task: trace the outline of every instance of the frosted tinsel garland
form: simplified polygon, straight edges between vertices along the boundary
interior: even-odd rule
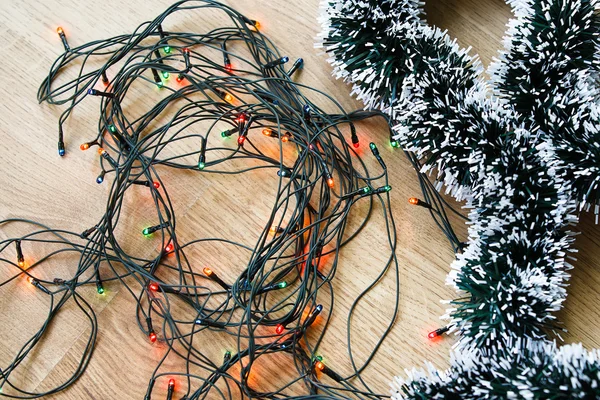
[[[405,383],[397,398],[477,398],[486,397],[545,398],[558,387],[558,397],[600,396],[597,352],[586,353],[570,345],[558,351],[545,334],[556,327],[554,315],[566,297],[567,253],[573,239],[567,227],[577,221],[573,213],[577,207],[597,206],[600,195],[600,120],[598,104],[600,0],[508,0],[516,16],[510,23],[504,51],[491,68],[492,88],[484,82],[479,61],[451,40],[446,33],[426,25],[422,18],[422,2],[406,0],[371,1],[339,0],[322,3],[320,46],[330,55],[335,75],[353,84],[353,92],[367,107],[385,110],[396,124],[394,140],[423,159],[424,170],[437,169],[439,179],[454,196],[471,206],[468,246],[453,264],[447,282],[457,288],[459,300],[452,301],[446,317],[459,337],[457,354],[450,371],[426,377],[421,375]]]

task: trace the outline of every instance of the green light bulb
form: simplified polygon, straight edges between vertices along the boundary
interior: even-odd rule
[[[168,79],[170,75],[169,72],[165,71],[164,72],[163,70],[162,75],[164,79]]]
[[[366,194],[371,192],[371,188],[367,186],[363,188],[362,191],[365,195]]]
[[[101,286],[100,285],[97,289],[97,293],[100,294],[104,294],[105,292],[104,288]]]
[[[370,146],[371,150],[375,150],[377,148],[376,145],[372,142],[368,145]]]
[[[396,141],[391,141],[391,146],[395,148],[399,148],[400,146],[398,142]]]
[[[159,89],[163,88],[164,84],[163,82],[158,82],[156,83]]]
[[[389,185],[387,185],[383,187],[384,191],[388,192],[391,191],[392,187]]]
[[[170,46],[165,46],[163,49],[166,54],[170,54],[172,49],[171,48]]]
[[[147,236],[151,234],[150,229],[148,228],[144,228],[142,232],[144,236]]]
[[[227,133],[227,131],[222,131],[221,133],[221,137],[224,138],[225,138],[229,137]]]
[[[316,360],[320,362],[322,362],[323,358],[323,357],[319,355],[315,357],[315,361]]]
[[[285,288],[286,286],[287,288],[287,282],[285,281],[283,281],[279,283],[278,286],[281,289]]]
[[[113,126],[112,124],[108,126],[109,131],[114,133],[115,131],[116,133],[116,128],[114,124]]]
[[[198,165],[199,170],[203,170],[205,167],[205,163],[203,162],[199,162]]]

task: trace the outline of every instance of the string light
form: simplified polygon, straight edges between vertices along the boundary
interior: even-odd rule
[[[288,62],[289,61],[289,57],[285,56],[280,58],[279,58],[264,65],[264,68],[267,69],[271,69],[284,64]]]
[[[308,299],[321,298],[324,284],[334,280],[338,257],[328,258],[327,275],[319,271],[323,246],[335,253],[354,233],[354,225],[362,227],[369,217],[359,224],[346,224],[355,202],[347,201],[349,194],[372,202],[370,196],[390,191],[387,174],[368,172],[354,151],[343,128],[366,118],[381,117],[381,112],[363,111],[347,113],[328,95],[292,81],[290,77],[304,66],[300,58],[288,69],[282,67],[287,61],[266,37],[247,27],[259,25],[218,3],[200,0],[175,6],[130,35],[83,45],[57,60],[39,92],[39,100],[64,105],[67,117],[92,87],[110,71],[113,85],[103,93],[113,94],[115,101],[100,101],[98,138],[88,146],[103,144],[98,161],[101,169],[100,183],[108,173],[112,176],[106,211],[84,235],[75,234],[76,242],[61,230],[58,240],[64,248],[82,254],[76,276],[52,280],[57,293],[74,292],[91,284],[101,285],[100,268],[107,277],[135,294],[139,327],[153,344],[158,339],[151,320],[160,321],[162,341],[168,352],[184,339],[190,351],[171,353],[189,367],[193,364],[208,371],[206,385],[191,378],[188,396],[213,398],[215,388],[231,377],[242,392],[258,397],[290,397],[286,386],[261,394],[244,379],[238,380],[230,368],[243,364],[245,375],[257,371],[255,361],[265,354],[285,352],[299,368],[294,379],[313,387],[318,379],[311,373],[315,350],[305,341],[308,328],[318,341],[331,332],[326,325],[311,329],[324,307]],[[207,189],[226,173],[245,174],[258,168],[270,168],[284,179],[277,179],[273,215],[259,217],[269,224],[261,229],[262,242],[248,245],[246,237],[212,238],[212,243],[222,245],[216,252],[227,258],[230,247],[250,250],[247,260],[224,272],[233,284],[227,284],[208,266],[198,275],[199,260],[188,251],[205,238],[191,238],[186,244],[175,236],[176,214],[170,193],[151,178],[166,169],[184,171],[201,170],[204,154],[210,154],[210,164],[218,174],[201,174]],[[121,205],[126,197],[140,195],[138,200],[156,206],[156,214],[146,216],[148,221],[160,221],[159,225],[138,228],[146,238],[160,230],[162,251],[156,252],[154,240],[140,242],[153,256],[145,260],[131,254],[119,240],[127,232]],[[172,13],[212,7],[226,13],[231,26],[205,33],[174,32],[164,36],[160,24]],[[147,113],[131,118],[126,107],[131,87],[147,90],[163,85],[164,71],[186,79],[187,85],[163,91],[154,106]],[[236,338],[239,348],[225,354],[223,366],[214,365],[193,335],[200,332],[210,341],[213,330],[225,330]],[[201,53],[208,47],[217,52],[233,41],[247,50],[235,55],[245,70],[256,72],[232,76],[223,50],[223,65]],[[327,385],[330,395],[344,398],[358,393],[365,398],[373,395],[369,390],[348,380],[342,385]],[[260,140],[250,141],[250,134],[271,129],[269,136],[295,144],[282,155],[278,141]],[[57,86],[57,71],[66,72],[76,65],[84,74]],[[335,103],[336,114],[327,114],[307,99],[319,97]],[[155,380],[166,375],[160,358],[150,379],[146,395],[149,400]],[[195,314],[186,320],[172,314],[169,304],[186,307]],[[132,280],[117,279],[106,265],[118,264]],[[209,138],[227,138],[237,133],[239,147],[225,141],[213,147]],[[396,252],[395,230],[390,228],[387,240],[390,255]],[[150,188],[151,198],[141,191],[128,191],[136,181]],[[83,309],[92,325],[90,336],[97,331],[93,310]],[[273,223],[286,206],[285,229]],[[265,325],[280,336],[271,340],[260,333]],[[380,268],[399,273],[396,259]],[[219,91],[231,96],[236,105],[215,97]],[[59,125],[59,154],[64,147],[61,117]],[[382,215],[393,228],[392,210]],[[167,38],[173,55],[164,56]],[[104,64],[91,66],[86,62],[104,59]],[[178,145],[191,138],[189,149]],[[174,251],[177,240],[176,258],[164,256]],[[85,364],[75,374],[75,379],[85,370]],[[387,195],[378,199],[389,205]],[[231,196],[236,196],[236,186],[231,187]],[[38,262],[35,269],[43,268],[44,261]],[[83,247],[79,236],[87,238]],[[367,356],[368,363],[376,350]],[[85,353],[91,355],[92,345]]]
[[[102,71],[101,74],[102,82],[105,87],[108,87],[110,82],[109,81],[108,77],[105,71]]]
[[[25,266],[24,256],[22,251],[21,244],[21,240],[16,240],[15,242],[17,257],[17,263],[19,267],[23,269]]]
[[[163,223],[165,224],[154,225],[156,226],[147,227],[142,230],[142,234],[145,236],[148,236],[161,229],[165,228],[167,225],[167,223]]]
[[[291,76],[296,72],[303,67],[304,63],[304,61],[302,58],[298,58],[294,63],[290,69],[287,73],[288,76]]]
[[[102,295],[103,294],[105,293],[105,290],[101,281],[97,281],[96,284],[97,289],[97,293]]]
[[[321,312],[323,308],[323,306],[319,304],[315,308],[309,315],[305,323],[308,326],[312,325],[315,321],[318,316]]]
[[[238,132],[239,129],[237,128],[232,128],[221,132],[221,134],[220,134],[222,138],[227,138],[234,134]]]
[[[329,188],[334,188],[335,184],[333,177],[332,177],[328,172],[326,176],[326,181]]]
[[[112,93],[101,91],[95,90],[97,89],[90,88],[87,93],[90,95],[97,96],[105,97],[110,98],[114,98],[114,94]]]
[[[230,287],[213,271],[210,268],[206,267],[203,270],[204,273],[208,278],[216,283],[226,290],[229,290]]]
[[[434,339],[442,335],[448,331],[449,331],[450,327],[448,326],[440,328],[439,328],[433,331],[429,332],[428,337],[430,339]]]
[[[70,48],[64,31],[62,27],[58,26],[56,30],[57,33],[62,42],[64,48],[66,52],[70,51]]]
[[[430,204],[423,201],[417,198],[413,197],[410,197],[408,201],[411,205],[424,207],[425,208],[431,209],[432,207]]]
[[[174,392],[175,384],[175,380],[173,379],[169,379],[168,386],[167,396],[167,400],[172,400]]]
[[[103,183],[105,174],[105,171],[102,171],[98,176],[96,179],[96,182],[99,184]]]

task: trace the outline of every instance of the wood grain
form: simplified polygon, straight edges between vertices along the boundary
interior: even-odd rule
[[[84,101],[65,126],[69,154],[63,160],[56,155],[57,122],[61,109],[36,102],[36,89],[62,48],[54,29],[61,24],[73,45],[132,31],[140,22],[152,19],[171,3],[165,0],[93,1],[55,0],[19,0],[0,4],[0,34],[3,44],[2,68],[4,79],[0,101],[0,189],[0,218],[19,217],[37,220],[56,228],[81,231],[96,223],[103,212],[109,187],[94,183],[99,170],[96,154],[78,152],[78,144],[88,140],[95,128],[97,105]],[[433,343],[426,339],[426,332],[440,325],[438,317],[446,311],[440,300],[453,298],[454,291],[443,284],[454,254],[425,212],[410,208],[405,199],[418,193],[418,183],[402,153],[385,146],[386,128],[380,120],[359,125],[362,144],[372,140],[379,144],[389,167],[399,244],[401,298],[399,316],[389,337],[363,377],[379,393],[388,393],[391,377],[407,368],[420,367],[426,359],[439,368],[447,367],[453,337]],[[100,329],[96,350],[86,373],[74,386],[52,398],[69,399],[142,399],[155,364],[165,352],[164,344],[151,345],[135,324],[135,299],[117,284],[108,284],[106,296],[99,298],[92,287],[85,294],[97,313]],[[172,196],[178,219],[178,234],[184,241],[216,231],[223,236],[238,235],[252,245],[269,210],[268,199],[272,197],[274,180],[264,172],[238,177],[189,174],[176,171],[160,170],[165,187]],[[291,58],[304,57],[306,65],[298,80],[333,95],[348,111],[362,106],[349,97],[349,87],[331,78],[328,63],[312,47],[317,30],[318,0],[242,0],[230,3],[240,11],[260,21],[264,32]],[[329,365],[342,374],[351,372],[346,343],[347,314],[352,301],[368,284],[382,267],[386,252],[382,216],[375,216],[361,235],[343,251],[334,289],[339,296],[330,327],[320,350]],[[600,230],[589,215],[583,215],[576,247],[579,251],[565,309],[559,315],[570,332],[564,335],[566,342],[582,341],[586,348],[600,347],[599,272]],[[57,385],[73,372],[89,332],[85,317],[72,305],[66,306],[52,326],[43,345],[30,356],[10,379],[31,390],[42,391]],[[428,0],[428,21],[450,31],[463,46],[472,46],[487,66],[499,48],[510,10],[501,0]],[[0,288],[0,369],[6,366],[26,340],[40,327],[48,306],[48,299],[19,279]],[[390,316],[395,274],[389,272],[375,290],[364,299],[352,320],[352,346],[357,362],[365,360]],[[123,246],[137,255],[148,256],[157,250],[158,242],[145,242],[131,234],[152,220],[152,210],[144,205],[145,192],[141,188],[128,195],[121,234]],[[247,255],[208,247],[196,249],[190,254],[200,267],[219,264],[225,278],[235,276]],[[290,360],[282,357],[260,367],[251,382],[262,389],[276,388]],[[216,362],[233,342],[227,336],[200,336],[203,351]],[[67,276],[76,268],[77,258],[66,256],[35,272],[47,278]],[[210,15],[197,14],[191,19],[179,20],[167,29],[192,30],[219,23]],[[0,236],[5,238],[28,231],[26,226],[11,224],[0,228]],[[40,248],[24,248],[30,264],[42,253]],[[181,361],[169,357],[165,370],[181,370]],[[230,210],[242,209],[252,203],[252,212],[233,215]],[[457,230],[463,238],[467,229],[456,219]],[[1,268],[0,279],[6,279],[13,271]],[[358,209],[353,220],[355,225],[365,209]],[[377,164],[365,156],[368,165],[375,169]],[[166,386],[166,380],[157,383],[157,391]],[[144,101],[129,106],[144,108]],[[256,200],[257,191],[267,200]],[[289,394],[301,392],[297,386]]]

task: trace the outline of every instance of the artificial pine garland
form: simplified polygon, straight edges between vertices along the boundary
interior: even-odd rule
[[[573,239],[568,227],[578,221],[573,212],[593,205],[597,215],[600,196],[600,142],[597,80],[599,69],[600,0],[508,0],[516,17],[510,22],[504,50],[491,67],[492,85],[485,84],[479,59],[472,57],[444,32],[426,25],[421,2],[410,0],[340,0],[323,2],[322,27],[319,44],[330,54],[335,76],[353,84],[353,93],[369,107],[386,111],[396,124],[394,139],[421,158],[425,170],[437,170],[439,183],[460,200],[465,200],[471,209],[468,245],[453,264],[447,281],[460,293],[448,311],[451,329],[459,335],[458,350],[447,373],[414,371],[407,380],[396,378],[394,397],[411,399],[440,398],[581,398],[600,397],[600,362],[597,351],[585,352],[580,345],[563,346],[558,351],[547,335],[558,328],[554,314],[565,300],[569,265],[566,257]]]

